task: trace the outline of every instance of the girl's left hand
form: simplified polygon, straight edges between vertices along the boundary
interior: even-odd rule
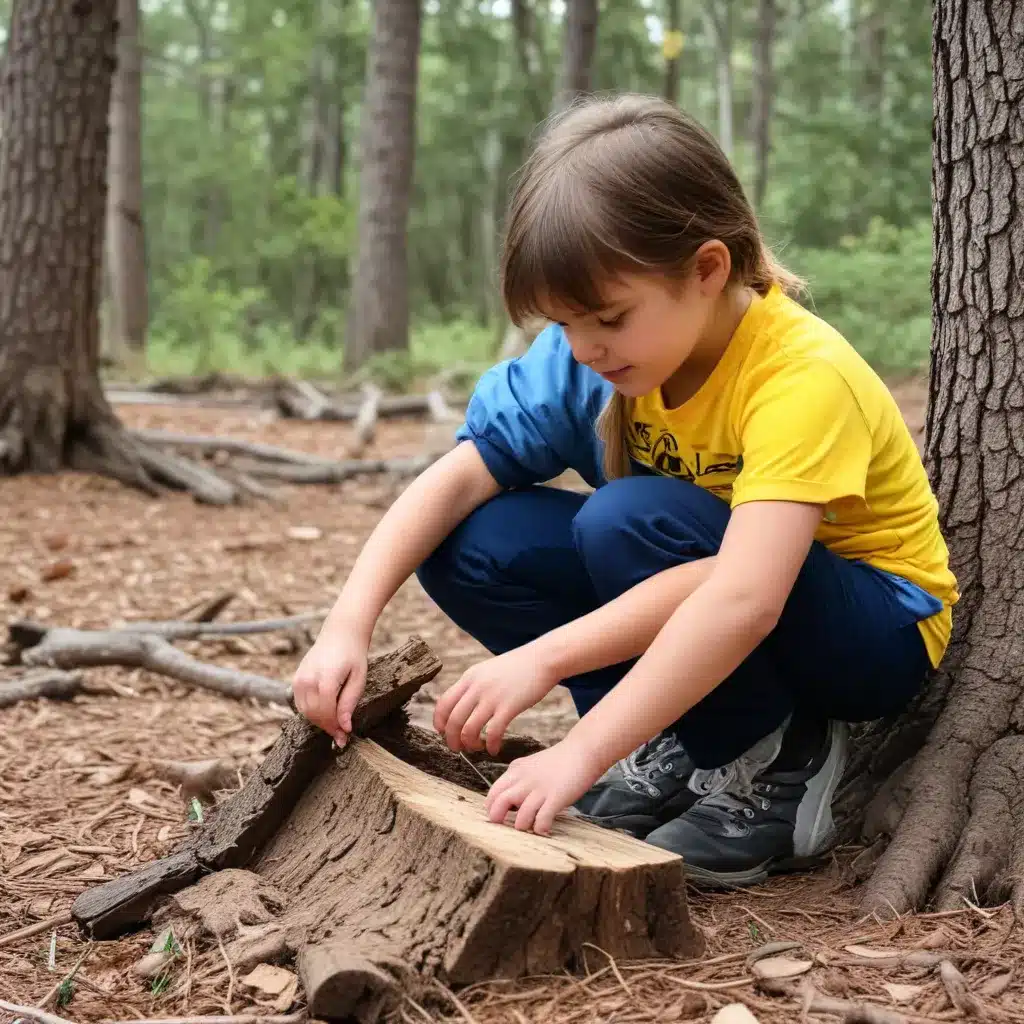
[[[569,736],[552,747],[524,758],[512,761],[505,773],[493,784],[486,798],[485,807],[491,822],[501,823],[512,808],[519,808],[514,823],[517,830],[534,832],[541,835],[549,835],[555,816],[582,796],[597,780],[607,767],[598,763],[591,754],[581,749]]]

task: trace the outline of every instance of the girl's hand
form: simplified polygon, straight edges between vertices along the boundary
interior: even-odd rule
[[[293,689],[296,708],[310,721],[334,737],[339,746],[345,746],[352,731],[352,715],[366,685],[368,644],[354,633],[323,631],[304,657],[294,676]]]
[[[455,685],[445,692],[437,703],[433,720],[436,731],[444,734],[448,748],[457,752],[464,750],[480,751],[484,748],[482,734],[486,726],[486,748],[493,757],[498,754],[504,734],[510,722],[520,713],[537,703],[560,681],[554,673],[542,666],[533,652],[520,648],[476,664],[466,671]]]
[[[546,835],[550,833],[555,816],[573,803],[595,783],[607,766],[601,764],[569,736],[548,749],[512,762],[507,770],[492,786],[485,800],[485,806],[490,820],[495,823],[502,823],[511,809],[518,808],[514,824],[516,829]]]

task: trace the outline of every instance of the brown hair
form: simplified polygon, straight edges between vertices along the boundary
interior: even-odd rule
[[[765,294],[774,284],[791,293],[802,289],[802,281],[775,261],[761,234],[755,215],[729,162],[713,136],[697,122],[667,102],[653,97],[626,94],[614,98],[586,99],[551,119],[520,175],[510,204],[501,267],[503,298],[511,320],[518,324],[538,313],[541,301],[554,299],[586,313],[601,308],[601,285],[621,274],[647,271],[678,277],[686,273],[698,248],[711,239],[720,239],[730,250],[733,281]],[[598,419],[597,430],[605,445],[605,475],[610,479],[630,472],[626,438],[632,402],[616,391]]]

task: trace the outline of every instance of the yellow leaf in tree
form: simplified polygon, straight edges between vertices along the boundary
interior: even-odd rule
[[[681,30],[669,30],[664,36],[662,46],[663,55],[668,60],[673,60],[679,57],[683,49],[685,36]]]

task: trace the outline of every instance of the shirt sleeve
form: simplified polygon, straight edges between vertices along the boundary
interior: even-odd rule
[[[554,324],[541,333],[523,356],[497,364],[482,375],[468,404],[465,421],[456,434],[457,440],[472,440],[496,482],[507,489],[551,480],[568,468],[576,469],[587,483],[596,487],[603,481],[601,445],[596,436],[595,423],[612,387],[593,371],[576,362],[561,328]]]
[[[740,428],[742,468],[733,487],[733,507],[748,501],[779,500],[825,505],[846,499],[865,500],[867,474],[872,450],[872,433],[858,402],[845,378],[828,361],[809,360],[789,366],[767,378],[751,395],[742,414]]]

